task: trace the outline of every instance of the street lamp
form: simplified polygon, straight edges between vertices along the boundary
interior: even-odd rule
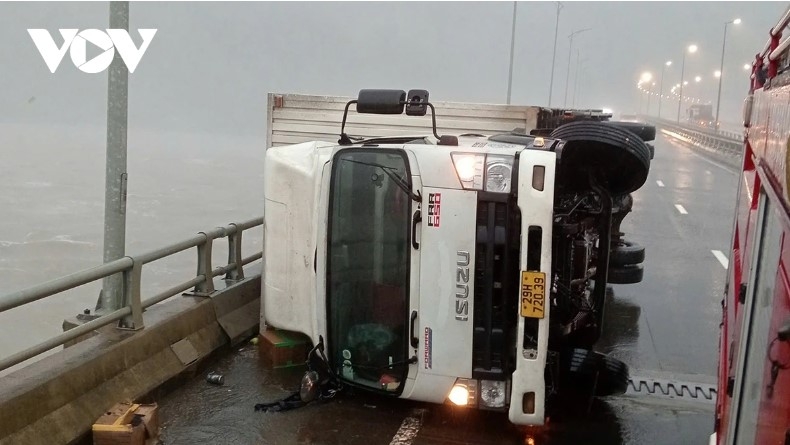
[[[671,66],[672,62],[673,61],[667,61],[662,68],[662,72],[660,82],[659,104],[658,109],[658,116],[659,120],[661,117],[661,108],[663,100],[663,82],[664,74],[666,67],[667,67]]]
[[[688,84],[683,81],[684,77],[685,63],[686,53],[695,53],[699,47],[693,44],[688,46],[687,51],[684,51],[683,55],[681,73],[681,84],[678,103],[677,120],[678,124],[680,121],[680,117],[681,105],[683,97],[683,86]]]
[[[569,85],[570,69],[572,50],[574,36],[578,34],[589,30],[592,28],[584,28],[586,29],[577,30],[573,32],[568,36],[570,41],[569,48],[569,52],[567,69],[565,91],[563,107],[567,107],[568,85]]]
[[[696,81],[694,82],[700,82],[701,80],[701,76],[696,76],[694,80]]]
[[[747,64],[749,63],[745,64],[744,64],[743,68],[745,69],[743,70],[750,70],[752,68],[751,64]]]
[[[740,17],[735,19],[724,23],[724,30],[722,48],[720,67],[720,72],[723,73],[723,66],[725,53],[725,49],[727,29],[727,25],[732,24],[737,25],[741,23]],[[719,81],[717,99],[717,103],[715,121],[715,129],[718,130],[719,126],[719,119],[720,101],[722,81],[722,75],[719,76]]]

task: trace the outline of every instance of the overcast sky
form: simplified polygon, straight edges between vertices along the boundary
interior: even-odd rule
[[[463,3],[354,3],[131,3],[130,28],[157,28],[157,33],[136,71],[130,75],[130,131],[141,127],[262,137],[264,133],[267,92],[355,95],[360,88],[427,88],[434,100],[505,103],[513,6],[511,2]],[[664,92],[680,79],[680,59],[687,44],[696,43],[700,50],[686,59],[686,79],[701,75],[704,80],[687,88],[687,94],[715,102],[717,84],[712,74],[719,67],[724,22],[741,17],[742,24],[728,26],[721,120],[737,122],[748,81],[743,67],[766,42],[769,30],[788,6],[783,2],[627,2],[564,2],[560,17],[552,106],[563,106],[569,50],[568,34],[577,29],[592,28],[574,39],[568,105],[572,102],[577,47],[582,60],[576,106],[609,107],[620,113],[635,112],[640,105],[636,84],[641,73],[650,70],[659,81],[661,65],[668,60],[675,62],[665,73]],[[58,37],[57,28],[107,28],[109,3],[4,3],[0,4],[0,122],[26,122],[46,124],[105,125],[107,74],[86,74],[77,70],[67,56],[55,74],[50,73],[25,29],[46,28]],[[555,2],[518,2],[513,91],[513,104],[548,105],[556,9]],[[674,117],[678,103],[666,100],[662,112],[665,117]],[[131,31],[138,45],[141,38]],[[658,109],[653,98],[652,114]]]

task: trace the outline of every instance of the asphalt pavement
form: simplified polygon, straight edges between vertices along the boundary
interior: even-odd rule
[[[600,400],[574,414],[551,419],[547,426],[529,429],[512,427],[504,414],[456,409],[446,406],[421,404],[360,393],[343,395],[334,400],[281,413],[254,412],[254,404],[280,399],[298,387],[301,370],[271,371],[260,361],[257,347],[248,343],[203,366],[195,377],[159,399],[163,424],[162,439],[165,444],[498,444],[706,444],[713,427],[713,403],[709,400],[654,396],[633,393]],[[645,276],[641,284],[615,285],[606,311],[605,333],[597,348],[628,363],[632,376],[710,384],[715,383],[718,348],[718,330],[738,177],[734,169],[702,151],[694,150],[659,134],[648,180],[634,196],[634,210],[621,225],[627,239],[646,246]],[[211,370],[225,374],[225,386],[206,384],[205,373]]]

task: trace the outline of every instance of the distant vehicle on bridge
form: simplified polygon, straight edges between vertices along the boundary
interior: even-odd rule
[[[689,124],[698,126],[714,128],[715,126],[715,118],[713,114],[712,104],[695,104],[687,107],[687,120]]]

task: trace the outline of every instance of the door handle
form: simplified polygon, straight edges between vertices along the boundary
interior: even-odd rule
[[[416,239],[416,233],[417,225],[422,221],[421,212],[422,211],[418,210],[413,214],[412,225],[412,231],[411,235],[412,239],[412,245],[415,250],[419,250],[419,244]]]
[[[419,344],[419,338],[415,334],[415,330],[416,322],[418,315],[418,311],[412,311],[410,319],[410,343],[413,348],[417,348]]]

